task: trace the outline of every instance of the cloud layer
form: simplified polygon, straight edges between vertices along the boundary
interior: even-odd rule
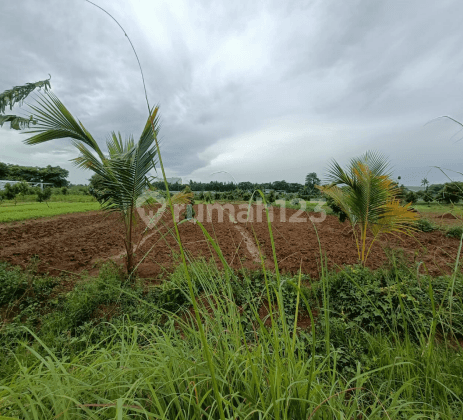
[[[161,104],[163,157],[170,176],[207,181],[213,179],[261,182],[283,179],[289,182],[303,182],[306,173],[315,171],[321,175],[332,157],[342,163],[369,149],[378,150],[389,156],[396,172],[406,185],[418,185],[425,175],[432,182],[443,182],[445,177],[434,165],[459,172],[463,142],[457,142],[459,126],[446,119],[424,125],[437,116],[448,115],[463,121],[460,93],[463,87],[460,20],[463,4],[457,1],[404,1],[375,2],[367,1],[260,2],[164,1],[133,0],[119,4],[103,0],[98,2],[122,24],[135,45],[143,68],[150,102]],[[122,31],[110,17],[84,0],[61,1],[53,0],[21,0],[0,5],[0,43],[4,59],[0,68],[0,91],[31,81],[43,80],[50,72],[53,90],[65,104],[103,144],[106,136],[112,130],[138,135],[148,114],[138,64]],[[72,182],[84,182],[91,174],[72,168],[68,161],[77,154],[66,140],[33,147],[21,144],[25,135],[0,127],[0,161],[41,166],[51,164],[70,168]],[[460,175],[448,172],[449,176],[459,179]],[[233,175],[215,174],[225,170]],[[18,114],[26,110],[14,108]]]

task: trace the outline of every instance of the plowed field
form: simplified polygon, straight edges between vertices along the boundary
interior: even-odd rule
[[[38,271],[54,275],[64,272],[80,272],[85,269],[91,273],[96,272],[100,263],[111,259],[121,264],[124,262],[123,227],[118,215],[99,211],[66,215],[51,218],[0,224],[0,260],[23,266],[36,262]],[[331,268],[357,263],[357,251],[350,227],[347,223],[341,224],[335,216],[327,216],[325,220],[313,223],[307,219],[307,214],[296,214],[295,210],[286,209],[285,215],[279,208],[274,208],[272,225],[279,267],[282,271],[296,273],[301,266],[303,272],[318,278],[320,263],[320,249],[316,231],[318,235],[322,252]],[[196,215],[210,235],[217,240],[227,262],[234,268],[260,268],[258,244],[268,268],[274,268],[270,238],[264,211],[261,206],[253,206],[252,221],[244,222],[245,211],[237,206],[227,204],[223,213],[217,207],[195,206]],[[409,261],[423,261],[427,269],[434,275],[450,272],[455,263],[460,240],[445,237],[442,232],[437,231],[428,233],[418,232],[413,237],[385,235],[373,245],[367,265],[372,268],[378,268],[387,260],[385,249],[402,249]],[[179,253],[179,248],[174,237],[169,212],[165,212],[154,228],[146,230],[146,225],[137,214],[136,234],[141,244],[137,252],[138,261],[143,258],[138,270],[140,276],[146,278],[160,278],[165,270],[171,270]],[[182,241],[188,254],[192,257],[202,256],[218,260],[212,248],[204,236],[198,224],[187,222],[179,225]],[[316,219],[320,219],[319,213],[309,213]],[[210,212],[209,220],[205,215]]]

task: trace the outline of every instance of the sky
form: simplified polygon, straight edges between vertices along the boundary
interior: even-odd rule
[[[259,1],[247,2],[159,0],[94,0],[121,24],[136,49],[143,71],[150,105],[159,104],[161,119],[161,151],[168,176],[198,181],[304,182],[306,173],[315,172],[323,180],[332,158],[344,166],[353,158],[371,150],[377,151],[389,158],[394,177],[406,185],[418,186],[425,176],[432,184],[462,179],[463,133],[461,126],[440,116],[446,115],[463,122],[463,32],[461,25],[463,2],[456,0],[433,0]],[[138,138],[147,119],[147,106],[138,62],[124,33],[112,18],[85,0],[19,0],[0,2],[0,92],[15,86],[46,79],[50,73],[52,90],[103,146],[111,130]],[[70,161],[79,154],[66,138],[35,146],[27,146],[23,142],[29,135],[10,129],[6,124],[0,128],[0,162],[34,166],[58,165],[70,171],[69,181],[84,184],[93,173],[74,167]],[[25,105],[6,112],[27,116],[29,111]],[[31,95],[26,102],[34,104],[35,95]]]

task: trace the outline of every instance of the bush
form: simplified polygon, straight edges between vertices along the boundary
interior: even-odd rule
[[[248,191],[244,191],[242,195],[242,199],[245,201],[249,201],[251,199],[251,195],[253,195]]]
[[[265,196],[266,201],[270,204],[275,202],[277,198],[276,194],[274,190],[271,190],[270,193]]]
[[[434,231],[438,229],[438,227],[431,223],[429,220],[420,218],[417,222],[416,221],[415,227],[419,230],[423,232],[430,232]]]
[[[19,192],[16,186],[16,184],[12,184],[8,183],[6,185],[5,183],[3,194],[4,198],[8,200],[15,200],[18,193]]]
[[[463,233],[463,227],[461,226],[454,226],[456,227],[449,228],[446,233],[446,236],[460,239],[462,237]]]
[[[37,195],[37,201],[40,202],[44,202],[50,199],[52,192],[51,188],[47,187],[42,190],[39,191]]]
[[[207,203],[211,203],[213,199],[212,200],[212,196],[211,192],[207,192],[204,196],[204,201]]]
[[[63,187],[61,188],[61,192],[63,195],[67,195],[68,193],[68,189],[67,187]]]
[[[341,223],[343,223],[348,217],[346,213],[335,203],[334,199],[329,196],[326,196],[326,204],[328,205],[335,215],[337,215]]]
[[[405,196],[405,203],[411,203],[413,204],[417,202],[418,198],[417,194],[415,192],[411,191],[409,191]]]
[[[444,184],[443,188],[438,192],[436,197],[439,202],[448,203],[446,204],[454,203],[458,203],[462,197],[463,193],[463,183],[459,182],[451,182]]]

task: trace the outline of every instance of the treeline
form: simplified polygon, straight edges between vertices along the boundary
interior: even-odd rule
[[[188,185],[192,191],[205,191],[228,192],[238,190],[251,192],[259,189],[263,191],[265,190],[284,191],[288,193],[302,193],[310,188],[312,194],[319,190],[312,191],[313,189],[306,185],[298,183],[289,183],[285,181],[278,181],[266,183],[260,183],[242,182],[238,183],[230,182],[225,183],[223,182],[213,181],[206,183],[193,181],[191,179]],[[186,185],[184,184],[175,183],[169,184],[169,188],[176,192],[184,189]],[[157,189],[165,191],[165,186],[163,181],[153,183],[153,186]]]
[[[35,167],[10,164],[0,162],[0,180],[23,181],[34,183],[48,183],[57,188],[66,187],[70,184],[67,180],[70,172],[58,166]]]
[[[463,199],[463,182],[450,182],[443,184],[433,184],[428,187],[424,190],[416,192],[411,191],[405,192],[405,201],[414,203],[420,199],[426,202],[455,203],[457,203]]]

